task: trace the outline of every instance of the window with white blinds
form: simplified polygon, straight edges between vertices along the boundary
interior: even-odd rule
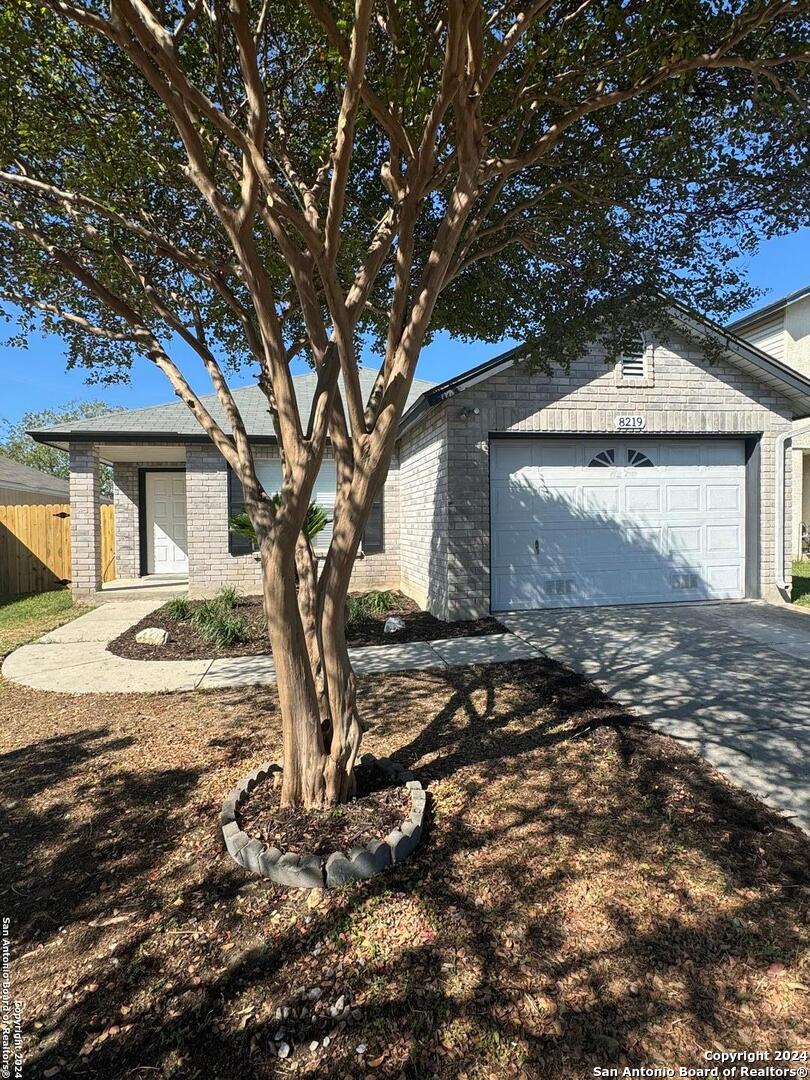
[[[315,537],[314,546],[317,552],[325,551],[330,545],[332,534],[332,521],[336,484],[336,470],[334,460],[324,460],[313,488],[312,501],[323,508],[330,520],[326,527]],[[383,551],[383,499],[381,494],[374,500],[363,539],[363,550],[367,555]],[[261,462],[257,466],[258,478],[268,495],[280,492],[282,485],[282,470],[280,461]],[[242,485],[229,467],[228,472],[228,518],[245,511]],[[247,539],[230,532],[229,550],[232,555],[249,554],[252,546]]]
[[[314,485],[311,501],[321,507],[328,516],[329,521],[325,528],[315,537],[314,546],[317,551],[326,550],[331,542],[332,532],[332,521],[336,487],[336,470],[334,461],[324,459]],[[273,494],[281,491],[283,480],[282,468],[280,461],[259,462],[256,468],[258,479],[268,494]]]

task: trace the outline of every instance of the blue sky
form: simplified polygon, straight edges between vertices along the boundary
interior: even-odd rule
[[[4,388],[0,417],[16,421],[23,412],[58,407],[71,399],[88,400],[100,399],[117,408],[137,407],[174,400],[164,376],[145,360],[136,361],[130,385],[107,387],[85,384],[85,372],[67,371],[60,339],[39,337],[32,340],[27,350],[0,344],[0,383]],[[756,307],[810,284],[810,228],[763,243],[757,255],[739,260],[753,284],[764,291]],[[497,354],[511,344],[466,343],[455,341],[443,334],[437,336],[421,357],[417,376],[432,381],[442,381]],[[192,359],[185,372],[198,392],[211,392],[205,375],[193,375],[199,364]],[[233,380],[235,386],[253,381],[247,369],[241,377]]]

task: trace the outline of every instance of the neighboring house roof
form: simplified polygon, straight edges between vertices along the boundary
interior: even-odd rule
[[[717,324],[677,302],[669,300],[669,311],[674,324],[694,333],[709,334],[723,345],[730,360],[742,369],[773,388],[791,401],[797,411],[795,420],[810,416],[810,381],[791,368]],[[511,367],[520,360],[526,349],[526,345],[520,345],[461,374],[429,388],[405,411],[400,427],[401,434],[419,420],[424,414],[444,400],[475,384]]]
[[[0,456],[0,488],[7,488],[44,495],[53,496],[55,502],[66,502],[69,497],[69,481],[42,472],[38,470],[5,457]]]
[[[789,305],[806,297],[810,296],[810,284],[777,300],[773,301],[754,311],[727,324],[726,329],[738,335],[743,334],[745,329],[754,324],[777,314]]]
[[[178,402],[111,413],[76,422],[57,425],[41,431],[28,432],[36,441],[64,447],[69,441],[129,442],[148,441],[175,442],[208,441],[208,437],[185,404]],[[255,441],[275,441],[275,434],[266,396],[257,385],[232,390],[250,438]],[[318,378],[313,372],[293,377],[296,395],[302,417],[306,420]],[[216,394],[201,396],[202,403],[227,432],[229,427]],[[370,394],[376,375],[376,369],[364,368],[359,372],[364,399]],[[406,408],[433,384],[424,380],[414,379]]]

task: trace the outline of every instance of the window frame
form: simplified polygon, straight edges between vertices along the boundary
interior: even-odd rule
[[[235,558],[256,553],[256,547],[243,548],[249,541],[230,530],[230,521],[234,513],[244,512],[244,496],[240,500],[235,498],[237,491],[237,484],[240,490],[242,485],[231,466],[226,464],[227,486],[227,516],[226,523],[228,534],[228,553]],[[361,542],[361,547],[364,555],[374,555],[383,553],[385,549],[385,484],[375,498],[370,513],[375,514],[375,509],[379,506],[379,542],[367,543],[365,530]],[[315,550],[316,554],[324,554],[327,549],[317,547],[316,538]]]

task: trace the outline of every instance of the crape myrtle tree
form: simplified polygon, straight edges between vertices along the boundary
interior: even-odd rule
[[[421,349],[438,328],[466,338],[527,340],[526,365],[564,366],[595,339],[613,356],[627,336],[661,313],[663,292],[722,317],[752,298],[730,259],[761,236],[795,227],[807,210],[808,3],[729,0],[524,0],[108,0],[9,0],[1,12],[0,296],[23,336],[34,327],[64,337],[70,361],[102,381],[126,377],[136,353],[158,366],[240,480],[261,555],[265,609],[276,668],[283,732],[283,804],[316,807],[350,799],[363,723],[346,647],[344,613],[350,576],[372,502],[382,487]],[[275,426],[285,477],[280,501],[262,488],[228,375],[242,365],[254,365]],[[318,574],[302,525],[328,440],[338,467],[332,542]],[[209,374],[226,422],[219,423],[190,385],[176,356],[181,341]],[[294,356],[307,361],[319,377],[310,410],[300,414],[289,367]],[[366,400],[358,376],[361,349],[369,349],[380,369]]]

